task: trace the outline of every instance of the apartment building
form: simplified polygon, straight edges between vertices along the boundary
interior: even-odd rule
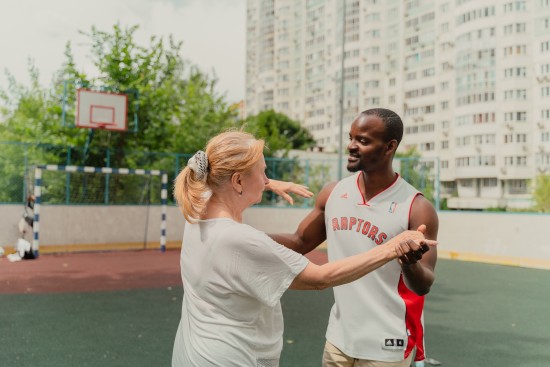
[[[255,114],[267,108],[282,112],[299,121],[312,132],[319,146],[326,151],[337,151],[346,144],[349,124],[360,111],[375,107],[391,108],[402,116],[406,128],[401,151],[413,147],[438,169],[442,195],[451,209],[480,209],[496,207],[525,208],[532,206],[532,190],[537,177],[550,171],[550,0],[247,0],[247,79],[246,106],[247,114]],[[342,137],[339,128],[342,120],[344,125]]]

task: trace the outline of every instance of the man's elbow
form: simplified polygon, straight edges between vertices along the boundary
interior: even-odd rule
[[[423,296],[429,293],[431,289],[431,287],[434,281],[434,279],[430,279],[423,282],[420,282],[413,284],[409,287],[413,292],[419,296]]]
[[[423,296],[427,295],[430,291],[431,286],[425,286],[421,287],[415,287],[412,291],[419,296]]]

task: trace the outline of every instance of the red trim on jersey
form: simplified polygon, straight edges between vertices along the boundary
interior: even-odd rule
[[[406,311],[405,314],[405,321],[408,337],[408,342],[406,350],[405,349],[404,359],[408,358],[414,347],[417,346],[417,355],[418,357],[422,356],[422,359],[417,359],[415,356],[415,360],[424,360],[424,338],[423,327],[421,317],[423,310],[425,296],[419,296],[413,292],[405,285],[402,274],[401,273],[398,287],[398,292],[405,304]]]
[[[408,219],[408,229],[412,229],[410,227],[410,223],[412,208],[412,206],[414,202],[418,196],[423,196],[423,194],[419,192],[418,192],[412,200],[411,203],[409,210]],[[416,229],[417,228],[413,229],[416,230]]]
[[[361,190],[360,191],[359,178],[364,176],[364,171],[361,171],[357,178],[356,182],[358,190],[359,191],[363,201],[358,204],[366,205],[370,205],[366,199],[365,198]],[[391,188],[398,180],[400,176],[397,172],[394,181],[387,187],[383,189],[372,197],[370,200],[371,201],[377,196],[381,194],[385,191]]]
[[[417,348],[414,359],[416,361],[422,361],[425,359],[424,336],[424,327],[421,319],[425,298],[424,296],[419,296],[407,288],[403,280],[403,275],[401,274],[398,287],[398,291],[405,303],[406,307],[406,317],[405,317],[407,329],[410,333],[408,340],[409,342],[405,354],[405,358],[407,358],[415,346]],[[412,206],[417,197],[424,195],[422,193],[418,192],[411,202],[408,218],[408,227],[410,230],[410,220],[411,218]]]
[[[422,322],[422,320],[421,319],[418,325],[418,334],[416,340],[417,340],[416,347],[417,349],[415,354],[414,361],[422,361],[426,359],[425,355],[424,334],[424,326]],[[422,303],[424,303],[424,300],[422,300]]]

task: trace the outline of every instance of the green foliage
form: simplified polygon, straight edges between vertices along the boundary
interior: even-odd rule
[[[48,87],[41,86],[39,82],[39,72],[33,63],[29,63],[30,86],[25,86],[8,73],[8,86],[0,91],[0,141],[26,143],[10,148],[2,143],[0,169],[3,174],[0,178],[0,202],[11,202],[16,198],[23,198],[25,189],[14,182],[25,182],[25,168],[33,164],[63,164],[139,168],[152,168],[170,171],[174,168],[174,157],[159,152],[173,152],[192,153],[204,147],[209,138],[229,126],[234,119],[234,114],[225,102],[224,97],[215,91],[217,79],[204,73],[181,57],[182,43],[155,37],[151,37],[147,46],[138,45],[135,40],[136,26],[125,28],[115,25],[108,33],[93,27],[89,33],[81,32],[90,46],[89,57],[95,68],[93,75],[85,72],[75,63],[70,42],[66,45],[64,62]],[[114,132],[106,130],[74,128],[76,91],[81,88],[128,94],[128,132]],[[134,115],[140,125],[134,133]],[[18,190],[10,193],[6,188],[16,186]],[[62,126],[63,112],[68,126]]]
[[[248,118],[245,121],[246,130],[258,137],[264,139],[269,150],[264,154],[270,157],[275,155],[286,157],[290,149],[306,149],[315,145],[315,141],[309,131],[301,126],[299,122],[293,120],[281,113],[278,113],[272,110],[267,110]]]
[[[317,162],[308,159],[300,160],[296,157],[293,158],[266,158],[267,169],[266,172],[269,178],[300,183],[309,187],[310,191],[316,194],[319,193],[324,185],[332,180],[330,172],[330,165]],[[288,206],[285,200],[269,191],[264,193],[261,204],[264,205],[275,205]],[[303,198],[298,196],[294,196],[294,207],[310,206],[314,203],[314,198]]]
[[[413,146],[406,151],[404,152],[396,152],[395,157],[396,158],[420,158],[421,156],[419,152],[417,152],[415,147]]]
[[[543,212],[550,212],[550,175],[539,175],[536,179],[536,184],[535,189],[533,194],[533,198],[535,201],[535,210]]]
[[[508,208],[506,207],[490,207],[482,210],[485,212],[505,212],[510,211],[506,209]]]
[[[96,70],[93,77],[80,70],[74,61],[70,43],[66,46],[64,63],[54,78],[51,88],[42,88],[38,82],[38,72],[34,65],[30,65],[31,86],[25,87],[10,76],[8,90],[0,92],[4,107],[2,113],[4,120],[0,126],[1,140],[84,147],[88,141],[90,150],[75,149],[72,164],[102,166],[107,164],[120,167],[133,161],[125,157],[131,150],[193,152],[203,147],[210,136],[222,130],[234,116],[221,95],[215,92],[216,78],[203,73],[180,57],[182,42],[176,42],[170,37],[167,42],[161,38],[151,37],[148,46],[140,46],[135,41],[136,26],[125,28],[115,25],[109,33],[93,27],[89,33],[81,32],[91,45],[90,58]],[[66,121],[74,121],[74,109],[76,92],[78,88],[99,89],[128,95],[129,132],[114,132],[103,130],[76,129],[61,125],[63,105],[71,107],[66,111]],[[138,131],[133,133],[134,115],[139,122]],[[111,152],[107,163],[104,153],[108,148]]]
[[[434,179],[430,168],[426,164],[426,162],[421,162],[420,155],[414,147],[403,153],[396,153],[395,159],[399,161],[400,165],[400,175],[413,186],[423,193],[424,196],[429,200],[433,202],[434,200]]]
[[[288,159],[288,154],[291,149],[305,149],[315,145],[315,141],[307,129],[302,128],[300,123],[291,119],[284,114],[276,112],[272,110],[266,110],[237,123],[247,131],[257,137],[265,140],[266,146],[264,153],[267,163],[267,176],[274,179],[297,182],[302,182],[304,175],[304,168],[299,164],[298,159]],[[266,192],[262,200],[262,204],[267,205],[280,204],[284,204],[278,196],[270,192]],[[303,205],[304,201],[300,198],[296,198],[295,206]],[[273,159],[273,157],[282,157],[282,159]]]

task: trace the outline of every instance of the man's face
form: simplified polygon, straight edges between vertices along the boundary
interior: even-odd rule
[[[349,143],[347,148],[349,153],[347,167],[348,171],[355,172],[362,170],[366,172],[375,171],[381,167],[384,167],[388,159],[391,159],[391,151],[388,155],[389,144],[385,140],[385,126],[381,118],[375,115],[361,115],[352,123],[349,134]]]

